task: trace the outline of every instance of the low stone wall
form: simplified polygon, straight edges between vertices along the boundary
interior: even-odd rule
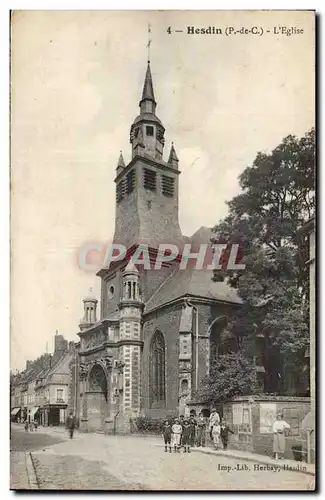
[[[285,458],[295,459],[297,455],[291,448],[301,447],[300,457],[305,461],[307,457],[307,439],[306,432],[302,427],[302,422],[304,418],[310,410],[310,398],[275,396],[253,396],[241,397],[235,398],[232,402],[226,403],[223,407],[223,415],[225,419],[230,425],[235,434],[230,436],[229,448],[273,456],[273,431],[272,426],[278,411],[282,411],[284,420],[288,422],[291,427],[290,434],[286,439],[286,443]],[[311,462],[315,454],[311,453]]]

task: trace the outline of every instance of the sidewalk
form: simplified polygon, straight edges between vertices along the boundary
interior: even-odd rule
[[[256,464],[261,464],[261,469],[258,470],[266,470],[262,469],[263,465],[265,466],[280,467],[283,469],[289,470],[293,472],[298,472],[311,475],[315,475],[315,464],[308,464],[304,462],[299,462],[292,460],[285,459],[283,460],[276,460],[272,458],[265,455],[261,455],[243,451],[230,449],[226,450],[215,450],[206,447],[202,448],[192,448],[192,451],[202,453],[233,458],[243,461],[253,462]]]
[[[195,447],[190,450],[195,453],[201,453],[211,455],[218,457],[222,456],[238,460],[242,462],[248,461],[261,466],[260,470],[268,470],[268,468],[279,467],[293,472],[297,472],[315,476],[315,465],[286,459],[282,460],[276,460],[267,456],[233,449],[223,450],[217,450],[207,447]],[[55,436],[61,435],[59,436],[67,441],[69,438],[67,431],[64,427],[39,427],[37,432],[49,434]],[[164,447],[163,443],[161,442],[161,438],[157,436],[145,435],[144,436],[131,434],[129,437],[135,439],[145,439],[147,443],[149,441],[153,446]],[[83,439],[89,440],[93,436],[97,436],[102,435],[104,440],[107,436],[103,434],[80,433],[77,429],[74,435],[74,439],[82,440]],[[14,428],[20,428],[19,423]],[[128,436],[123,436],[124,438]]]
[[[38,489],[38,486],[34,469],[31,458],[30,453],[20,452],[10,452],[10,490],[33,490]]]

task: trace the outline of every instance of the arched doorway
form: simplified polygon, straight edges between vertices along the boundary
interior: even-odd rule
[[[96,392],[100,392],[104,395],[106,402],[107,400],[107,380],[106,375],[102,366],[98,364],[95,364],[92,368],[89,375],[89,391]]]
[[[89,372],[88,381],[88,389],[86,394],[87,398],[87,408],[88,430],[91,431],[104,431],[105,420],[109,415],[109,410],[108,383],[106,371],[101,364],[95,363]]]

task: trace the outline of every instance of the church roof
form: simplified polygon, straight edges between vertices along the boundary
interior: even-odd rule
[[[241,300],[234,289],[226,282],[215,282],[212,280],[213,274],[213,270],[204,269],[198,270],[189,263],[186,270],[177,268],[171,273],[146,303],[144,312],[146,313],[161,306],[186,295],[195,296],[230,303],[240,304]],[[213,234],[211,229],[203,226],[193,234],[191,238],[186,238],[186,243],[192,243],[192,249],[203,243],[210,243]]]
[[[153,86],[152,79],[151,71],[150,67],[150,63],[148,62],[145,78],[142,95],[142,99],[140,100],[146,100],[144,99],[155,101]]]
[[[229,286],[226,282],[216,282],[212,281],[213,271],[204,269],[200,270],[193,268],[182,270],[178,268],[176,272],[171,274],[146,303],[144,312],[146,313],[163,305],[186,295],[190,295],[220,301],[231,303],[240,304],[241,301],[235,290]]]

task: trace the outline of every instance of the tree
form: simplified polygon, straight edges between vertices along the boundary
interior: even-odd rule
[[[263,335],[265,340],[264,362],[269,370],[266,377],[268,391],[274,392],[286,390],[283,384],[285,372],[289,370],[294,373],[298,388],[300,384],[299,377],[302,373],[301,366],[309,340],[308,315],[308,270],[306,264],[308,252],[307,241],[299,240],[298,229],[313,216],[315,208],[315,132],[313,128],[300,139],[291,135],[285,138],[270,154],[258,153],[252,165],[244,170],[239,179],[242,192],[229,202],[229,215],[214,227],[214,242],[238,243],[242,250],[242,260],[247,269],[234,272],[217,271],[214,276],[215,280],[227,279],[236,290],[243,302],[243,306],[230,321],[223,335],[236,339],[239,351],[251,360],[255,356],[256,335]]]
[[[235,354],[229,354],[217,356],[212,363],[209,376],[204,379],[197,396],[208,403],[225,402],[238,395],[243,395],[250,394],[255,392],[255,367],[251,362],[240,353]]]

